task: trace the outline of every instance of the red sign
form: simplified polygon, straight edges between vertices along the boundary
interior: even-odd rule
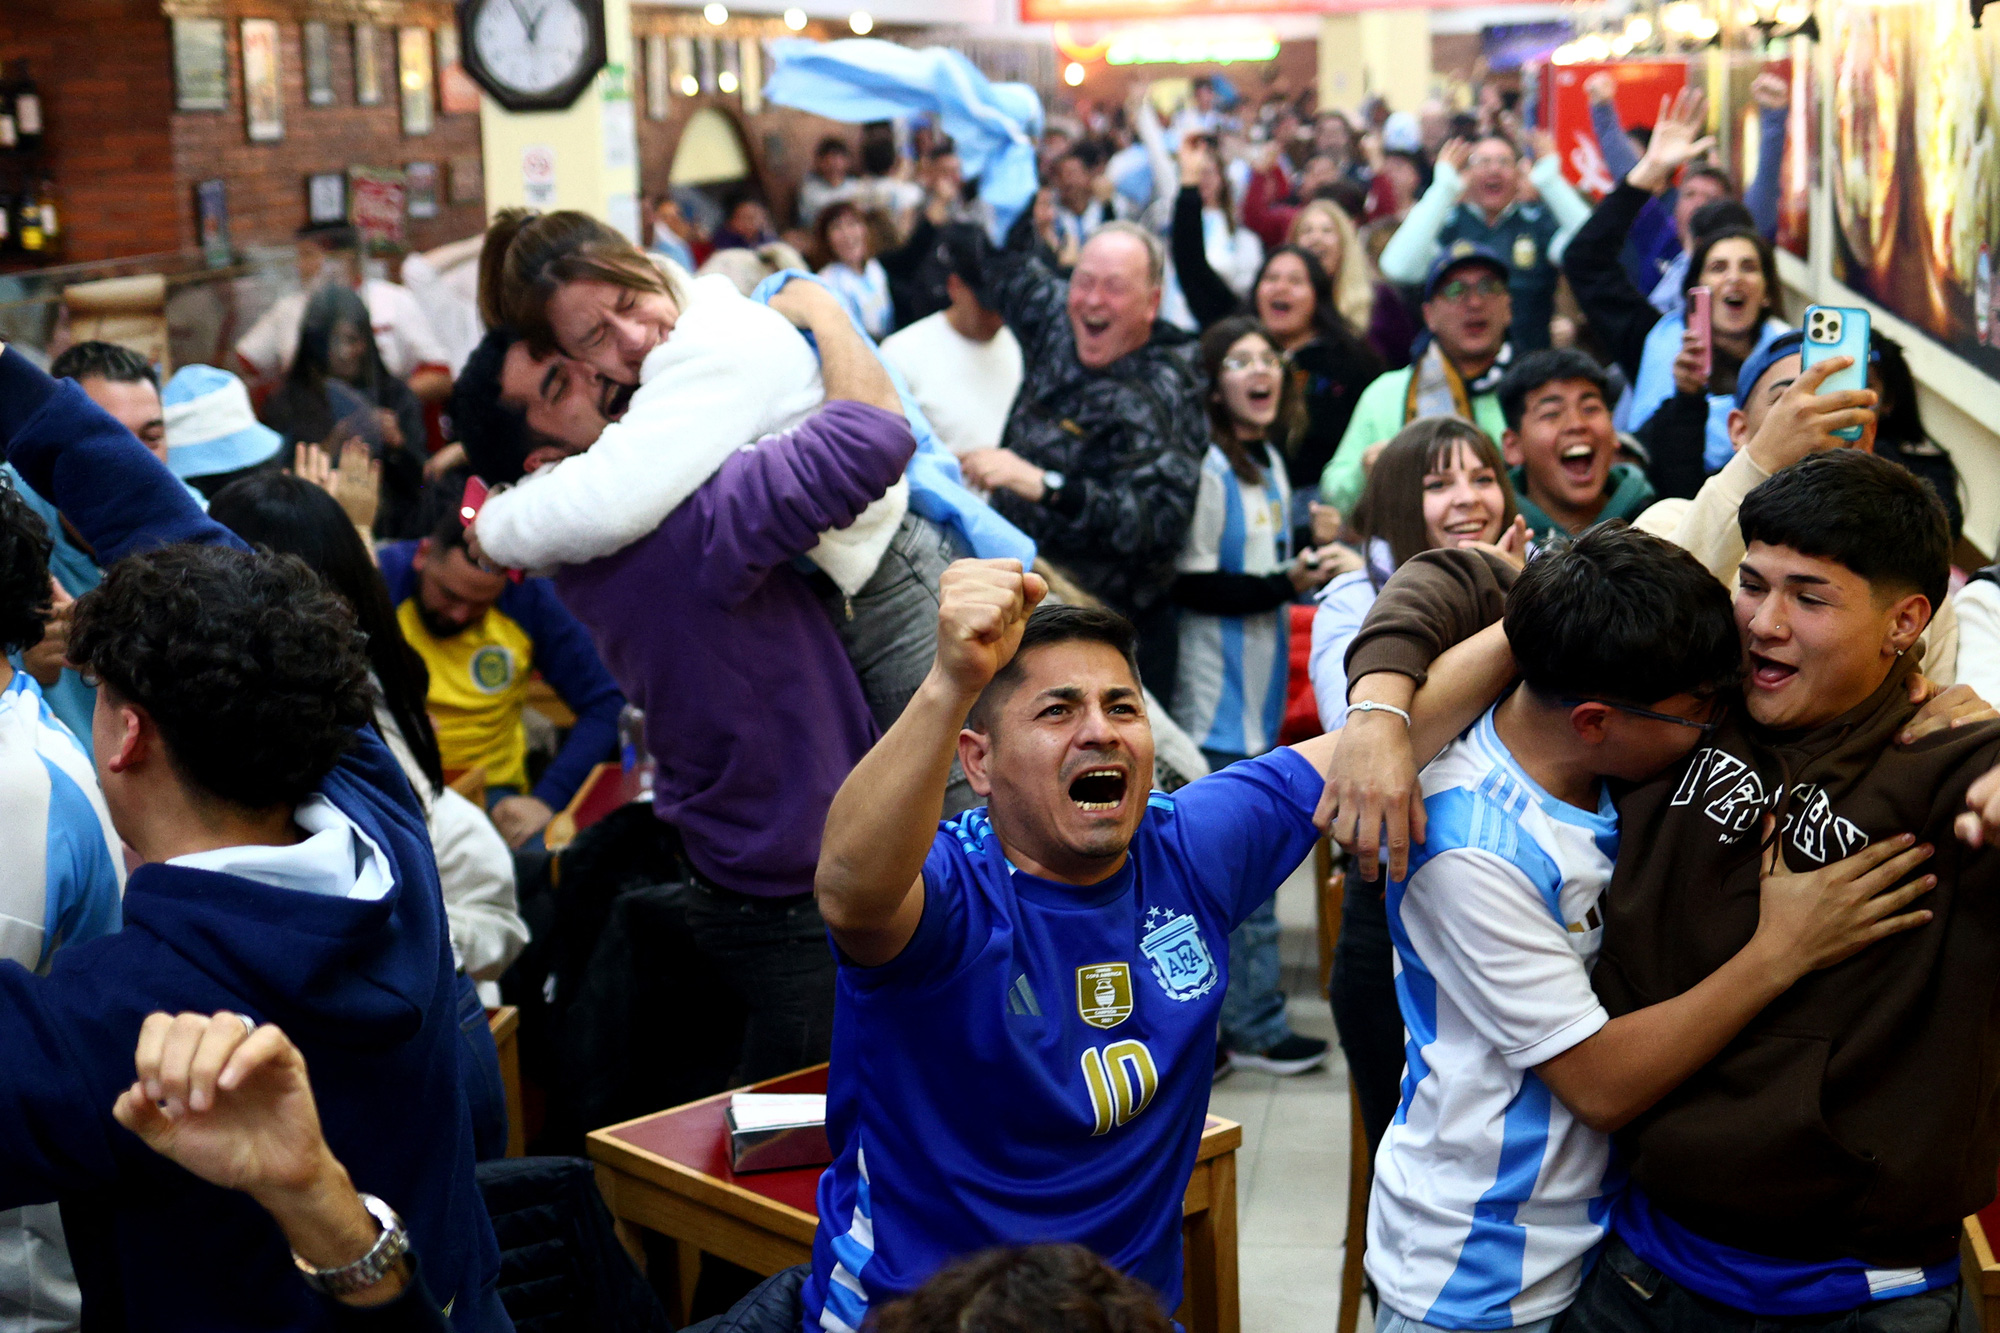
[[[1383,7],[1382,0],[1021,0],[1021,17],[1024,22],[1039,23],[1092,20],[1116,20],[1253,15],[1350,12]],[[1487,3],[1491,0],[1429,0],[1428,8],[1460,8]]]
[[[1552,65],[1544,67],[1545,107],[1566,177],[1591,197],[1601,197],[1615,185],[1601,153],[1591,125],[1590,104],[1584,90],[1584,82],[1599,71],[1609,74],[1618,84],[1614,102],[1621,127],[1650,126],[1657,120],[1663,98],[1670,98],[1684,87],[1689,79],[1686,61],[1664,60],[1590,64]]]

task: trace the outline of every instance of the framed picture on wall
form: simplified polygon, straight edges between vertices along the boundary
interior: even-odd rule
[[[479,153],[450,158],[449,162],[448,197],[452,205],[477,205],[483,203],[483,159]]]
[[[228,104],[228,65],[225,21],[220,19],[173,19],[172,34],[177,111],[226,111]]]
[[[412,136],[429,134],[434,127],[434,85],[430,31],[421,27],[404,27],[399,29],[397,49],[398,85],[401,101],[403,134]]]
[[[695,72],[695,50],[694,39],[689,36],[675,36],[670,39],[669,81],[674,93],[686,96],[694,96],[701,90]]]
[[[763,54],[761,39],[753,36],[739,38],[741,94],[743,110],[748,114],[757,114],[763,110],[762,75]]]
[[[480,109],[480,90],[462,65],[459,33],[455,24],[447,23],[436,31],[438,78],[438,98],[441,111],[447,114],[477,113]]]
[[[307,104],[315,106],[332,105],[336,99],[332,76],[332,60],[330,30],[324,22],[310,21],[303,24],[301,29],[303,61]]]
[[[715,93],[717,86],[718,62],[718,41],[712,37],[701,37],[696,41],[697,63],[696,72],[699,90],[706,93]]]
[[[210,267],[221,267],[233,262],[233,249],[229,237],[226,192],[226,181],[219,177],[198,182],[195,188],[199,237],[205,261]]]
[[[644,81],[647,114],[652,120],[664,120],[668,118],[670,97],[667,38],[664,34],[655,33],[646,37],[644,49]]]
[[[362,106],[380,105],[383,100],[381,75],[382,57],[380,46],[380,29],[372,24],[358,23],[353,26],[356,103]]]
[[[307,179],[308,209],[308,221],[310,225],[343,224],[347,219],[347,193],[346,178],[343,172],[312,173]]]
[[[278,22],[266,19],[246,19],[241,21],[242,68],[247,138],[253,142],[275,142],[284,138],[283,110],[280,71],[280,39]]]
[[[405,167],[406,201],[408,216],[413,219],[428,219],[439,215],[439,169],[435,162],[410,162]]]

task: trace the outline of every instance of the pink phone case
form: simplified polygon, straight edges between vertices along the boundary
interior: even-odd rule
[[[1711,375],[1713,366],[1712,320],[1711,289],[1705,286],[1697,286],[1690,289],[1687,294],[1686,328],[1698,339],[1703,354],[1701,373],[1705,380]]]

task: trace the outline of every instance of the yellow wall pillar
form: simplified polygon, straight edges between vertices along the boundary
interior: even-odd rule
[[[1352,112],[1358,109],[1366,94],[1366,72],[1362,58],[1359,14],[1349,12],[1323,15],[1318,38],[1318,102],[1320,106]]]
[[[555,112],[513,113],[484,97],[481,118],[484,185],[489,215],[505,207],[525,205],[543,210],[577,209],[605,220],[639,241],[638,162],[632,80],[632,43],[628,0],[604,0],[608,65],[568,109]]]
[[[1413,111],[1431,95],[1432,57],[1429,9],[1415,5],[1361,11],[1358,16],[1359,46],[1366,71],[1368,91],[1382,95],[1392,109]]]

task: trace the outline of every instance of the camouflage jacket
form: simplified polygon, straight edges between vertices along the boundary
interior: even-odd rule
[[[1099,371],[1081,365],[1066,308],[1068,284],[1031,255],[1006,251],[988,256],[984,294],[1018,338],[1023,353],[1023,377],[1001,443],[1031,463],[1064,474],[1064,486],[1037,503],[1000,491],[992,499],[999,511],[1035,539],[1043,553],[1087,590],[1126,614],[1144,613],[1163,601],[1190,523],[1210,432],[1192,336],[1157,321],[1147,344]]]

